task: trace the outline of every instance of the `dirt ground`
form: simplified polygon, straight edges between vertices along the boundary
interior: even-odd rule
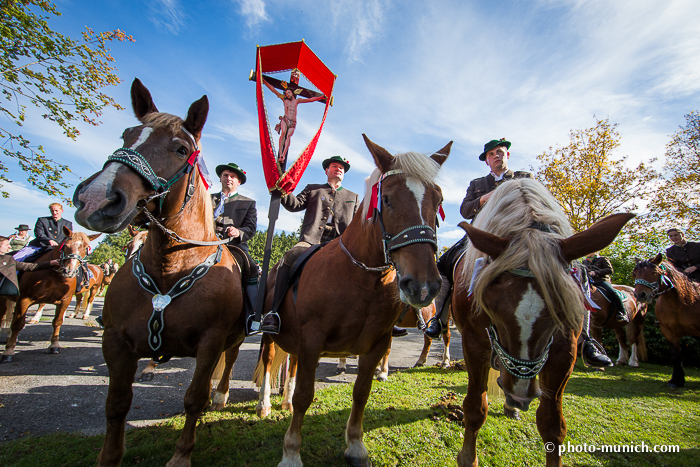
[[[102,313],[102,299],[98,298],[95,302],[90,320],[65,319],[60,334],[61,354],[51,355],[46,353],[52,331],[51,322],[54,316],[54,306],[46,306],[41,322],[33,325],[29,324],[20,333],[14,362],[0,364],[0,443],[31,435],[40,435],[56,432],[79,432],[90,435],[103,433],[105,428],[104,406],[108,384],[108,372],[101,353],[101,331],[93,319]],[[127,418],[127,427],[139,427],[154,423],[183,412],[183,398],[194,371],[194,359],[174,359],[158,368],[155,380],[145,383],[134,383],[134,396],[132,406]],[[261,341],[260,335],[245,339],[232,375],[230,398],[232,402],[254,401],[258,400],[258,392],[251,380]],[[409,329],[409,336],[394,339],[390,361],[390,372],[413,367],[423,347],[423,333],[416,329]],[[322,359],[317,370],[317,388],[332,384],[354,382],[357,360],[348,359],[348,373],[337,375],[336,369],[337,359]],[[453,329],[450,351],[453,360],[462,359],[461,339],[458,332]],[[433,343],[427,364],[433,366],[442,355],[443,343]],[[139,365],[139,374],[149,361],[143,359]],[[30,319],[37,307],[32,307],[28,314]]]

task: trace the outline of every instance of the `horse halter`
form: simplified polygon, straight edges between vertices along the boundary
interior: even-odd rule
[[[120,148],[107,158],[105,166],[111,162],[117,162],[125,165],[131,168],[144,179],[156,193],[152,196],[144,200],[139,201],[139,206],[142,211],[151,214],[145,207],[151,200],[158,199],[158,206],[157,211],[160,215],[164,201],[165,196],[169,193],[171,186],[184,176],[189,174],[188,185],[185,197],[179,212],[183,211],[188,201],[194,194],[195,189],[194,184],[193,170],[196,160],[200,153],[200,151],[194,138],[185,128],[181,127],[181,129],[190,139],[195,149],[189,157],[185,165],[181,168],[168,180],[158,176],[149,163],[139,152],[129,148]]]
[[[524,360],[518,359],[508,354],[504,348],[500,345],[496,331],[492,324],[486,329],[494,352],[497,354],[507,371],[517,378],[526,379],[531,379],[537,376],[545,364],[548,358],[550,348],[553,342],[553,335],[550,339],[542,354],[538,357],[532,360]]]
[[[76,275],[79,268],[84,266],[87,261],[87,256],[83,257],[76,253],[66,254],[64,250],[65,242],[60,245],[59,250],[60,254],[59,258],[60,266],[58,269],[59,272],[66,277],[70,277],[65,274],[69,273],[68,269],[63,264],[65,260],[69,260],[73,259],[77,260],[80,264],[73,275]]]
[[[652,295],[651,299],[668,292],[674,288],[673,284],[666,274],[666,269],[663,264],[659,266],[662,272],[659,276],[659,278],[655,283],[651,283],[643,279],[635,279],[635,286],[640,285],[645,286],[651,289]],[[659,291],[661,284],[666,285],[666,289]]]

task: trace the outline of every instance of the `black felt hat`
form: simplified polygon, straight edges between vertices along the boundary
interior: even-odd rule
[[[505,140],[505,138],[501,138],[500,140],[492,140],[485,144],[483,153],[480,154],[479,158],[482,162],[486,160],[486,153],[490,150],[498,146],[505,146],[507,150],[510,148],[511,144],[510,142]]]
[[[19,226],[15,228],[15,230],[20,231],[27,231],[29,230],[29,226],[26,224],[20,224]]]
[[[322,165],[324,170],[327,170],[328,166],[332,163],[334,162],[339,163],[344,167],[345,172],[348,172],[350,170],[350,166],[349,161],[348,161],[344,159],[339,156],[331,156],[333,157],[327,159],[323,161]]]
[[[238,175],[241,182],[241,185],[246,183],[246,172],[241,169],[237,164],[231,162],[225,165],[220,165],[216,167],[215,171],[219,179],[224,170],[229,170],[234,171]]]

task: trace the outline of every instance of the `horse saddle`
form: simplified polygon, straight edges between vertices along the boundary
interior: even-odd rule
[[[609,291],[601,287],[596,288],[606,300],[610,303],[612,303],[612,299],[613,299],[610,295]],[[627,295],[622,292],[618,290],[613,288],[613,290],[615,294],[623,303],[629,299]]]

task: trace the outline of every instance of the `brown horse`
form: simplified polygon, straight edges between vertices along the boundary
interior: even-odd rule
[[[11,335],[7,340],[6,346],[1,362],[10,362],[14,360],[15,348],[19,332],[25,327],[27,308],[36,303],[57,304],[53,325],[53,332],[48,350],[49,354],[58,354],[60,350],[59,341],[60,329],[64,318],[64,314],[70,303],[76,289],[78,270],[87,255],[87,248],[90,242],[102,234],[88,235],[81,232],[73,232],[64,226],[64,232],[66,239],[61,245],[45,253],[35,261],[39,262],[50,261],[56,259],[60,261],[63,266],[58,270],[46,270],[23,273],[19,283],[20,294],[16,299],[13,321],[11,327]],[[5,311],[7,298],[0,297],[0,310]]]
[[[671,359],[673,367],[672,377],[668,382],[668,387],[674,388],[683,387],[685,383],[685,375],[683,366],[680,339],[685,336],[691,336],[700,337],[700,284],[690,281],[686,275],[679,271],[670,263],[663,260],[663,255],[659,254],[654,258],[643,261],[638,261],[633,271],[633,277],[635,281],[635,297],[640,301],[649,303],[656,299],[655,312],[662,333],[671,347]]]
[[[564,442],[566,431],[562,408],[563,393],[574,366],[576,355],[576,342],[582,327],[584,310],[583,292],[570,275],[569,265],[572,260],[603,248],[611,242],[633,214],[617,214],[604,219],[583,232],[574,235],[567,219],[556,201],[543,185],[533,179],[516,179],[499,186],[472,225],[460,223],[471,239],[468,248],[455,269],[455,283],[452,299],[453,317],[462,334],[463,351],[469,378],[468,390],[463,405],[465,417],[465,435],[462,449],[456,460],[460,467],[477,466],[476,438],[488,415],[487,384],[490,364],[499,374],[497,382],[505,394],[506,409],[517,415],[517,410],[527,410],[531,401],[539,396],[540,404],[537,413],[537,427],[547,448],[546,461],[547,466],[561,466],[558,447]]]
[[[610,329],[615,333],[619,346],[619,354],[615,365],[628,365],[635,368],[639,366],[639,360],[646,361],[647,357],[647,351],[644,336],[644,320],[646,315],[647,307],[645,303],[637,302],[633,288],[625,285],[613,285],[613,288],[621,292],[625,297],[623,303],[629,323],[622,323],[614,319],[615,309],[597,288],[591,285],[591,297],[599,308],[591,313],[590,334],[599,344],[603,342],[603,329]],[[628,337],[631,344],[631,349],[627,342]]]
[[[138,230],[133,228],[133,226],[129,225],[128,228],[129,233],[132,238],[129,241],[124,248],[125,257],[125,261],[129,259],[136,254],[137,251],[144,245],[148,235],[148,230]]]
[[[105,297],[103,317],[104,329],[102,350],[110,378],[105,410],[107,423],[105,440],[97,461],[100,466],[119,465],[125,449],[125,419],[132,402],[132,386],[139,359],[163,356],[196,357],[196,369],[184,400],[186,416],[185,425],[169,466],[188,466],[195,441],[195,425],[209,400],[212,374],[222,351],[235,358],[244,338],[243,296],[240,271],[231,254],[218,243],[214,230],[212,205],[199,169],[198,143],[210,107],[206,95],[191,105],[186,120],[158,111],[148,91],[137,78],[131,88],[132,106],[140,124],[124,131],[122,148],[109,157],[104,169],[79,184],[74,195],[77,223],[104,232],[117,232],[132,222],[150,221],[147,241],[138,254],[125,263],[112,282]]]
[[[308,260],[300,276],[296,295],[288,293],[279,309],[282,330],[272,337],[278,346],[298,359],[297,376],[288,378],[288,384],[293,387],[293,418],[284,439],[282,466],[300,466],[301,428],[304,416],[313,399],[316,366],[321,356],[336,358],[358,355],[358,375],[354,386],[352,408],[346,431],[347,449],[344,456],[351,465],[370,465],[368,452],[362,441],[362,421],[376,366],[389,348],[392,329],[405,303],[420,308],[429,305],[441,287],[435,260],[436,247],[434,229],[438,207],[442,200],[441,189],[433,182],[442,164],[447,158],[452,143],[430,157],[415,153],[399,154],[395,157],[365,137],[365,142],[378,167],[367,181],[365,197],[353,220],[340,238],[329,243]],[[269,378],[274,349],[269,335],[265,335],[262,360],[265,366],[265,380],[258,409],[269,414]],[[276,269],[273,269],[266,297],[265,310],[271,310]]]
[[[103,279],[99,287],[97,294],[102,295],[105,289],[110,285],[113,278],[120,266],[116,263],[104,263],[99,266],[103,273]]]

